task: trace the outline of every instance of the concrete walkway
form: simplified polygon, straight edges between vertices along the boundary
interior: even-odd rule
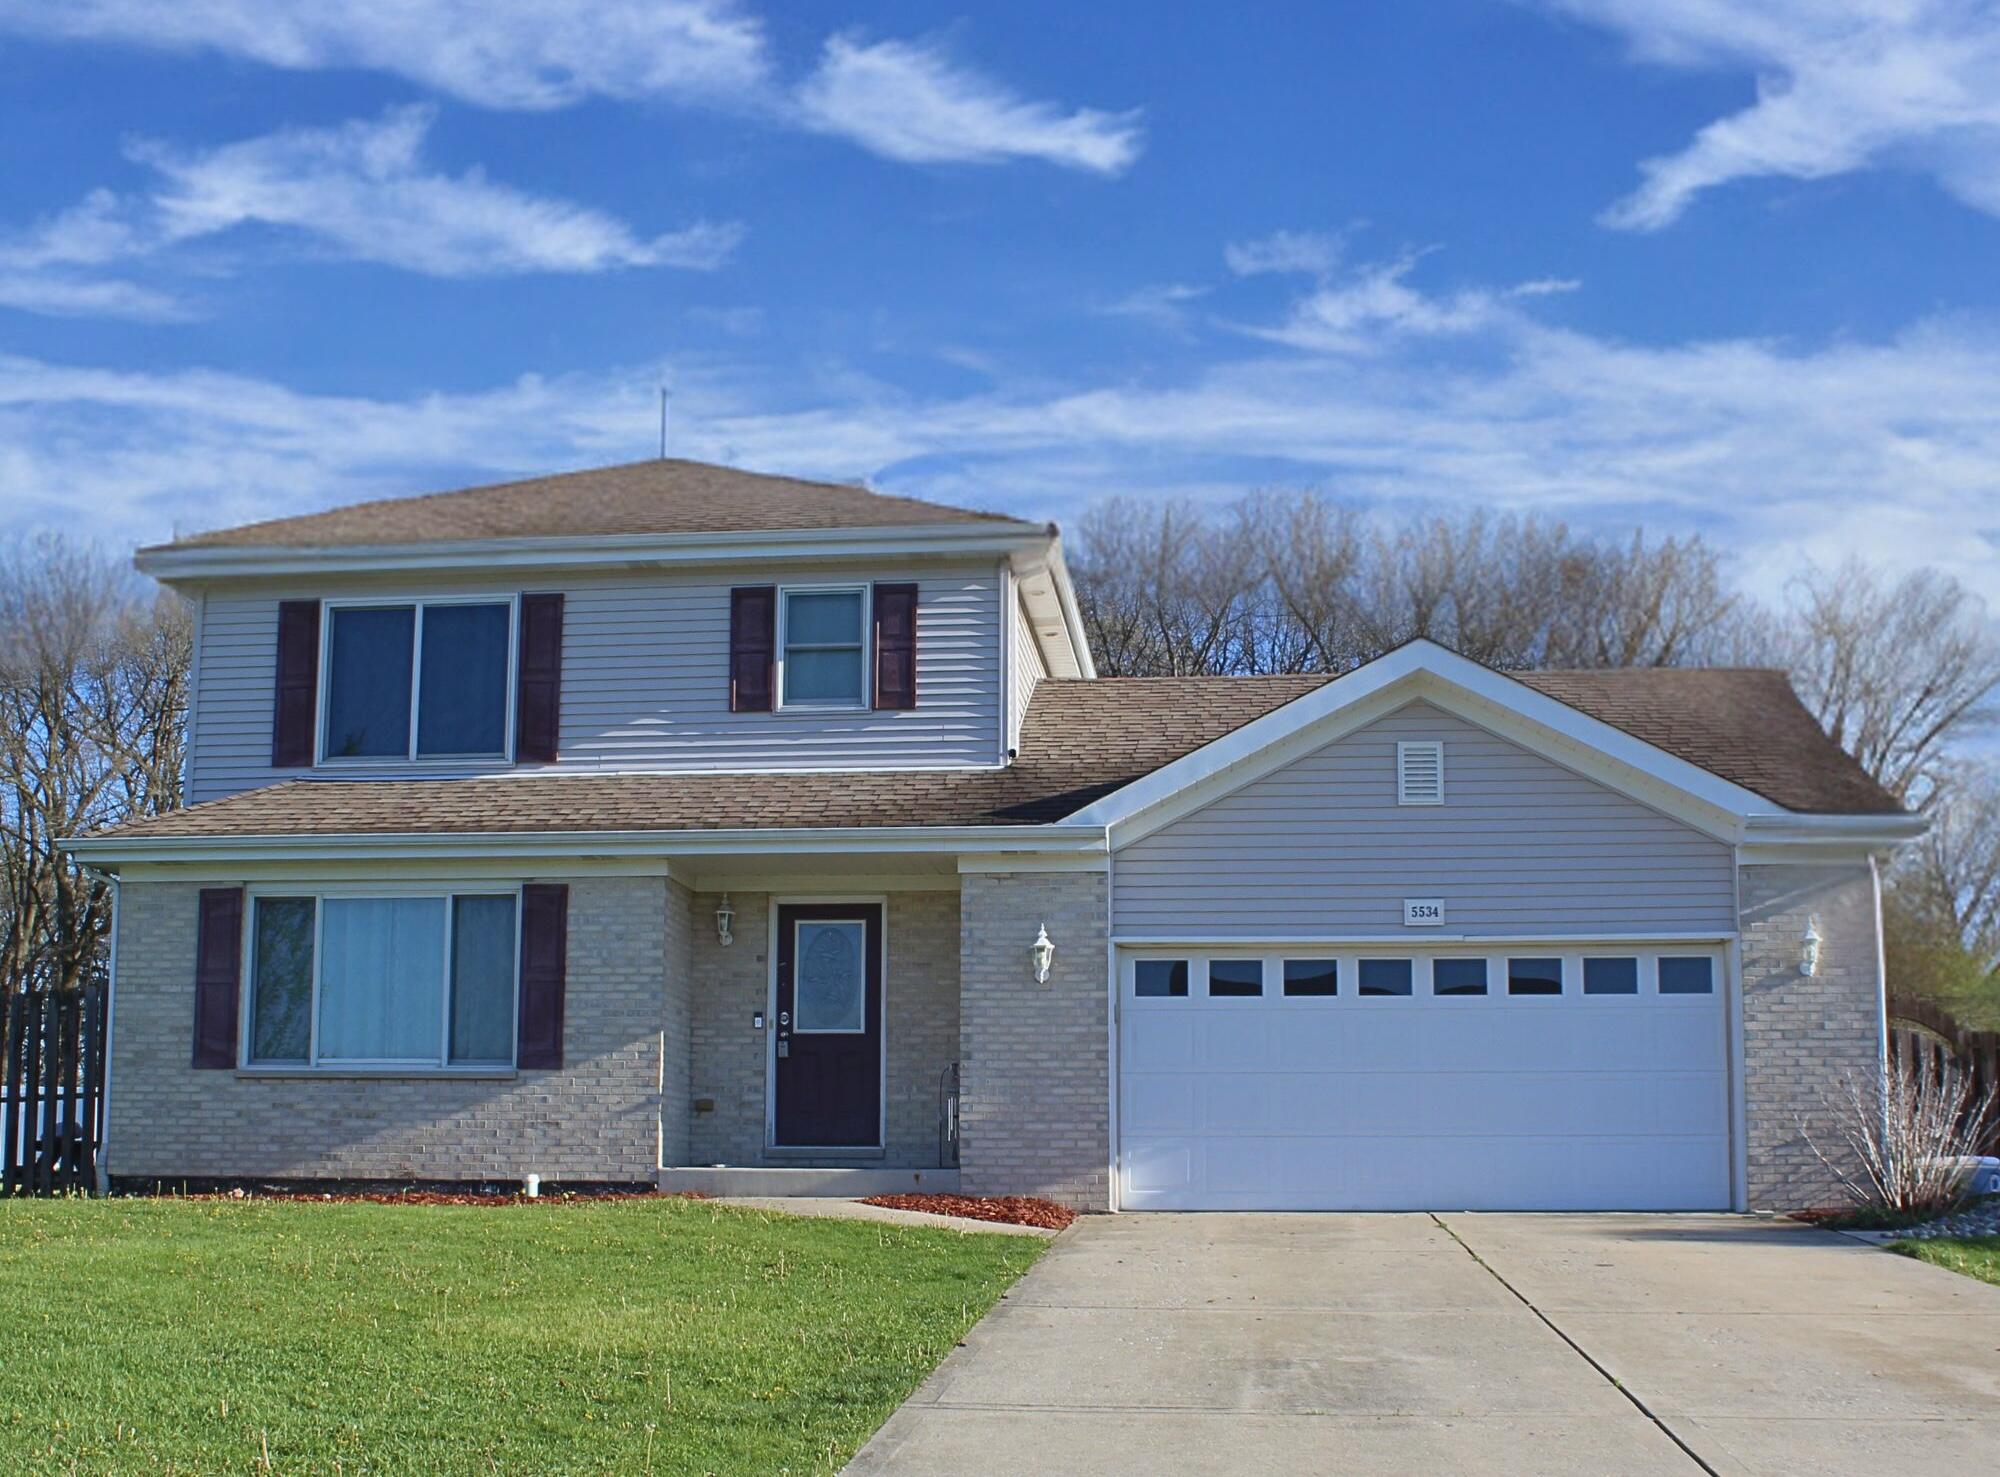
[[[849,1470],[862,1473],[1236,1473],[1261,1470],[1360,1473],[1964,1473],[2000,1463],[2000,1289],[1795,1224],[1723,1216],[1291,1215],[1091,1217],[1069,1231],[861,1452]]]

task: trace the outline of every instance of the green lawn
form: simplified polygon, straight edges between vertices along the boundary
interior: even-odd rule
[[[469,1207],[122,1199],[0,1202],[0,1472],[132,1471],[781,1473],[837,1469],[1043,1249],[1041,1240],[846,1221],[798,1219],[677,1200]]]
[[[1972,1238],[1946,1238],[1924,1241],[1906,1241],[1892,1244],[1891,1250],[1992,1283],[2000,1284],[2000,1236]]]

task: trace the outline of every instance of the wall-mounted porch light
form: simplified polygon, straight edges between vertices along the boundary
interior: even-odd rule
[[[1038,936],[1030,948],[1036,983],[1046,985],[1052,968],[1055,947],[1046,930],[1045,924],[1038,927]]]
[[[1810,915],[1807,928],[1801,940],[1801,955],[1798,972],[1809,979],[1817,974],[1824,939],[1820,929],[1819,915]]]
[[[726,891],[715,911],[716,926],[719,944],[726,947],[733,943],[733,923],[735,914]]]

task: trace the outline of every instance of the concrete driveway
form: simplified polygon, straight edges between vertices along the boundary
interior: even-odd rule
[[[1723,1216],[1309,1215],[1144,1215],[1087,1218],[1063,1238],[859,1454],[849,1471],[868,1473],[1236,1473],[1261,1470],[1360,1473],[1966,1473],[2000,1462],[2000,1289],[1795,1224]]]

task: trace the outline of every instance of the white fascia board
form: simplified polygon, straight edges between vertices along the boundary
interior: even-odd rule
[[[137,552],[136,568],[168,584],[222,579],[422,571],[644,567],[724,563],[948,556],[1011,556],[1037,553],[1050,539],[1046,529],[1016,521],[1001,525],[953,524],[716,534],[557,536],[338,546],[157,546]]]
[[[1802,817],[1782,810],[1760,795],[1432,642],[1416,640],[1265,715],[1070,816],[1070,823],[1101,825],[1109,829],[1114,849],[1125,846],[1166,823],[1419,698],[1467,719],[1727,842],[1741,842],[1752,825],[1768,826],[1770,841],[1784,838],[1778,822],[1816,821],[1820,837],[1839,832],[1839,822],[1908,822],[1909,817]]]
[[[58,845],[87,864],[156,863],[228,859],[320,860],[513,857],[525,859],[764,855],[834,855],[958,854],[968,852],[1077,852],[1103,854],[1106,843],[1102,829],[1062,825],[1030,826],[905,827],[530,833],[421,832],[417,833],[130,838],[116,836],[68,838]]]

